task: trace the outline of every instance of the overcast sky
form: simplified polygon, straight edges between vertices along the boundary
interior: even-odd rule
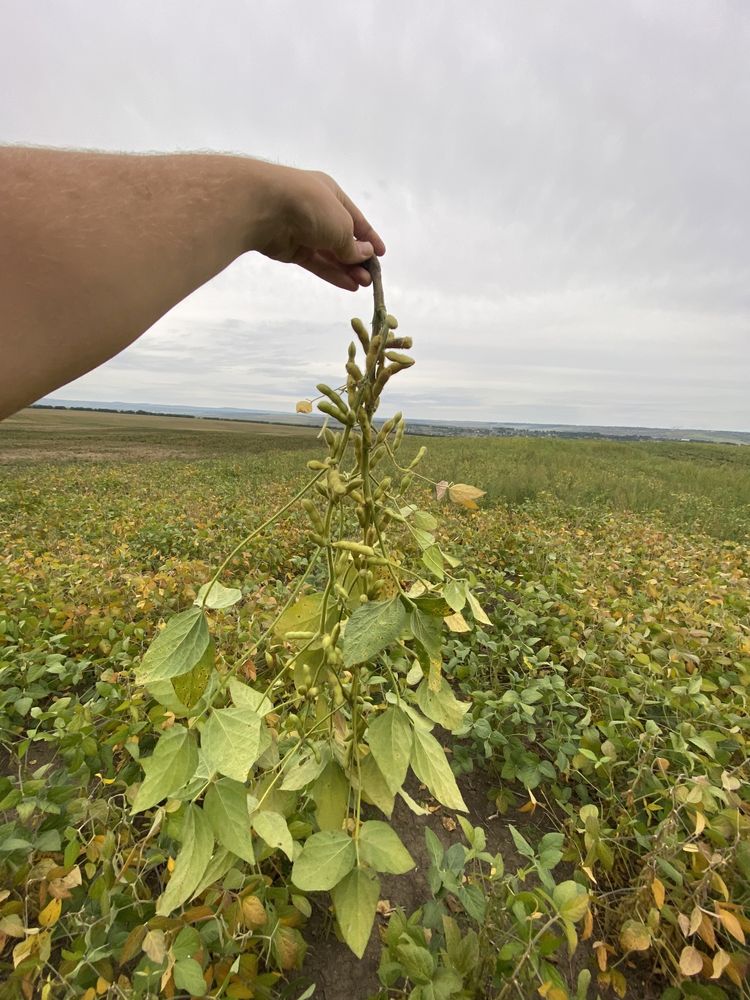
[[[418,365],[394,381],[389,406],[414,417],[750,429],[750,5],[744,0],[618,0],[443,2],[295,0],[107,0],[4,0],[0,40],[0,141],[143,151],[210,149],[239,152],[330,172],[368,215],[388,244],[383,273],[389,307],[414,341]],[[372,312],[369,292],[343,293],[300,271],[249,254],[177,307],[121,356],[55,394],[67,398],[288,410],[321,379],[336,384],[350,337],[348,318]]]

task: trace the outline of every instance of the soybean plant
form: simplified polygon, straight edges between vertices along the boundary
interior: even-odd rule
[[[193,607],[173,617],[155,638],[140,665],[139,679],[177,721],[161,732],[152,755],[142,760],[144,779],[133,801],[133,812],[156,809],[152,831],[169,815],[171,825],[181,817],[179,853],[156,912],[166,916],[222,879],[230,868],[256,865],[280,851],[292,863],[290,879],[298,892],[330,891],[340,932],[351,949],[361,957],[369,938],[380,893],[379,873],[405,874],[415,862],[388,821],[398,795],[416,812],[425,811],[404,789],[409,768],[436,800],[454,811],[466,808],[443,749],[432,731],[436,725],[457,730],[468,706],[456,699],[441,672],[444,628],[467,631],[464,608],[485,625],[489,623],[458,562],[436,542],[437,518],[405,499],[416,478],[437,488],[437,495],[473,509],[483,492],[465,484],[432,483],[417,471],[424,448],[411,461],[399,459],[406,426],[400,413],[378,424],[374,419],[389,381],[412,365],[410,337],[397,335],[397,321],[386,311],[379,262],[371,260],[375,309],[370,330],[357,318],[345,365],[346,382],[339,390],[320,384],[317,408],[328,419],[321,433],[326,454],[308,463],[311,477],[292,499],[239,542],[200,591]],[[307,567],[275,619],[255,643],[267,666],[262,685],[250,686],[237,673],[218,667],[208,614],[223,613],[242,599],[241,589],[222,585],[220,577],[241,550],[299,503],[308,517],[310,552]],[[308,589],[319,568],[325,581],[320,590]]]

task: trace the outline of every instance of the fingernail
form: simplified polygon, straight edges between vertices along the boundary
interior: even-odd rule
[[[368,242],[364,242],[356,241],[357,251],[362,255],[363,259],[368,259],[373,256],[374,252],[372,244]]]

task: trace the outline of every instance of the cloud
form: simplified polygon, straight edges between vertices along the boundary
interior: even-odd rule
[[[329,170],[355,198],[386,238],[385,279],[389,306],[414,339],[418,365],[394,382],[389,405],[415,417],[651,424],[750,429],[750,186],[745,178],[750,157],[750,89],[747,84],[750,8],[728,0],[601,3],[597,0],[541,5],[481,0],[469,6],[365,0],[355,4],[223,0],[221,5],[149,4],[142,0],[83,6],[71,0],[41,7],[11,1],[0,46],[0,86],[9,97],[0,108],[0,140],[136,150],[214,148]],[[136,346],[57,394],[85,398],[287,409],[320,380],[336,382],[345,356],[350,315],[371,313],[367,292],[352,296],[324,286],[308,275],[252,256],[242,260],[169,313]]]

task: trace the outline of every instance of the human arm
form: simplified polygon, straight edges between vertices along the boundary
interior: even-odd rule
[[[244,253],[253,250],[277,260],[296,263],[340,287],[353,290],[371,281],[363,262],[385,250],[382,240],[338,186],[324,174],[279,166],[244,157],[211,154],[133,155],[0,147],[0,419],[101,364],[131,343],[173,306]]]

